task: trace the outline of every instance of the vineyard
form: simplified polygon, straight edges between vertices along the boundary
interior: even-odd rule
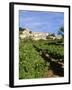
[[[64,45],[58,41],[54,40],[56,41],[53,40],[51,41],[45,40],[40,40],[36,41],[30,40],[20,40],[19,45],[19,79],[25,79],[38,78],[53,77],[57,77],[55,76],[59,77],[64,76]],[[52,74],[50,72],[51,70],[53,74],[51,75],[48,74]]]

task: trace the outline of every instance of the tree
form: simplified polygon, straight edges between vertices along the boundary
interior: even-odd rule
[[[59,41],[59,42],[64,43],[64,27],[63,26],[59,28],[58,35],[61,35],[62,37]]]
[[[22,34],[24,30],[27,30],[25,28],[19,27],[19,34]]]
[[[19,27],[19,31],[23,31],[27,29],[25,28]]]
[[[19,27],[19,31],[23,31],[23,28]]]
[[[50,33],[46,38],[47,39],[52,39],[56,36],[55,35],[54,33]]]
[[[49,36],[51,36],[55,37],[55,34],[53,33]]]
[[[32,31],[29,31],[30,34],[32,34]]]
[[[61,35],[64,39],[64,27],[63,26],[59,28],[58,35]]]
[[[51,39],[49,34],[48,36],[47,34],[46,39]]]

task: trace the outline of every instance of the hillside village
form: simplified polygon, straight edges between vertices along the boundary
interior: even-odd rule
[[[41,40],[39,39],[47,40],[47,36],[50,34],[47,32],[33,32],[29,29],[28,28],[24,28],[24,30],[18,32],[20,32],[19,38],[20,36],[20,39],[28,38],[32,38],[34,40]],[[61,36],[50,36],[50,38],[55,39],[55,38],[60,39],[61,39]]]

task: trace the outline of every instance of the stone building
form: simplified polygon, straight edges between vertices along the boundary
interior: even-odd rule
[[[41,39],[46,40],[46,38],[48,35],[48,33],[44,32],[34,32],[30,31],[27,27],[26,30],[23,31],[21,35],[20,33],[20,38],[22,39],[30,37],[34,40],[40,40]]]

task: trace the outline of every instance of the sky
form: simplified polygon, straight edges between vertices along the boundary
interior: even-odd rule
[[[19,13],[19,27],[25,28],[29,28],[31,31],[36,32],[42,32],[55,33],[56,34],[61,26],[64,26],[64,13],[62,12],[57,12],[43,11],[32,11],[28,10],[30,11],[20,10]]]

